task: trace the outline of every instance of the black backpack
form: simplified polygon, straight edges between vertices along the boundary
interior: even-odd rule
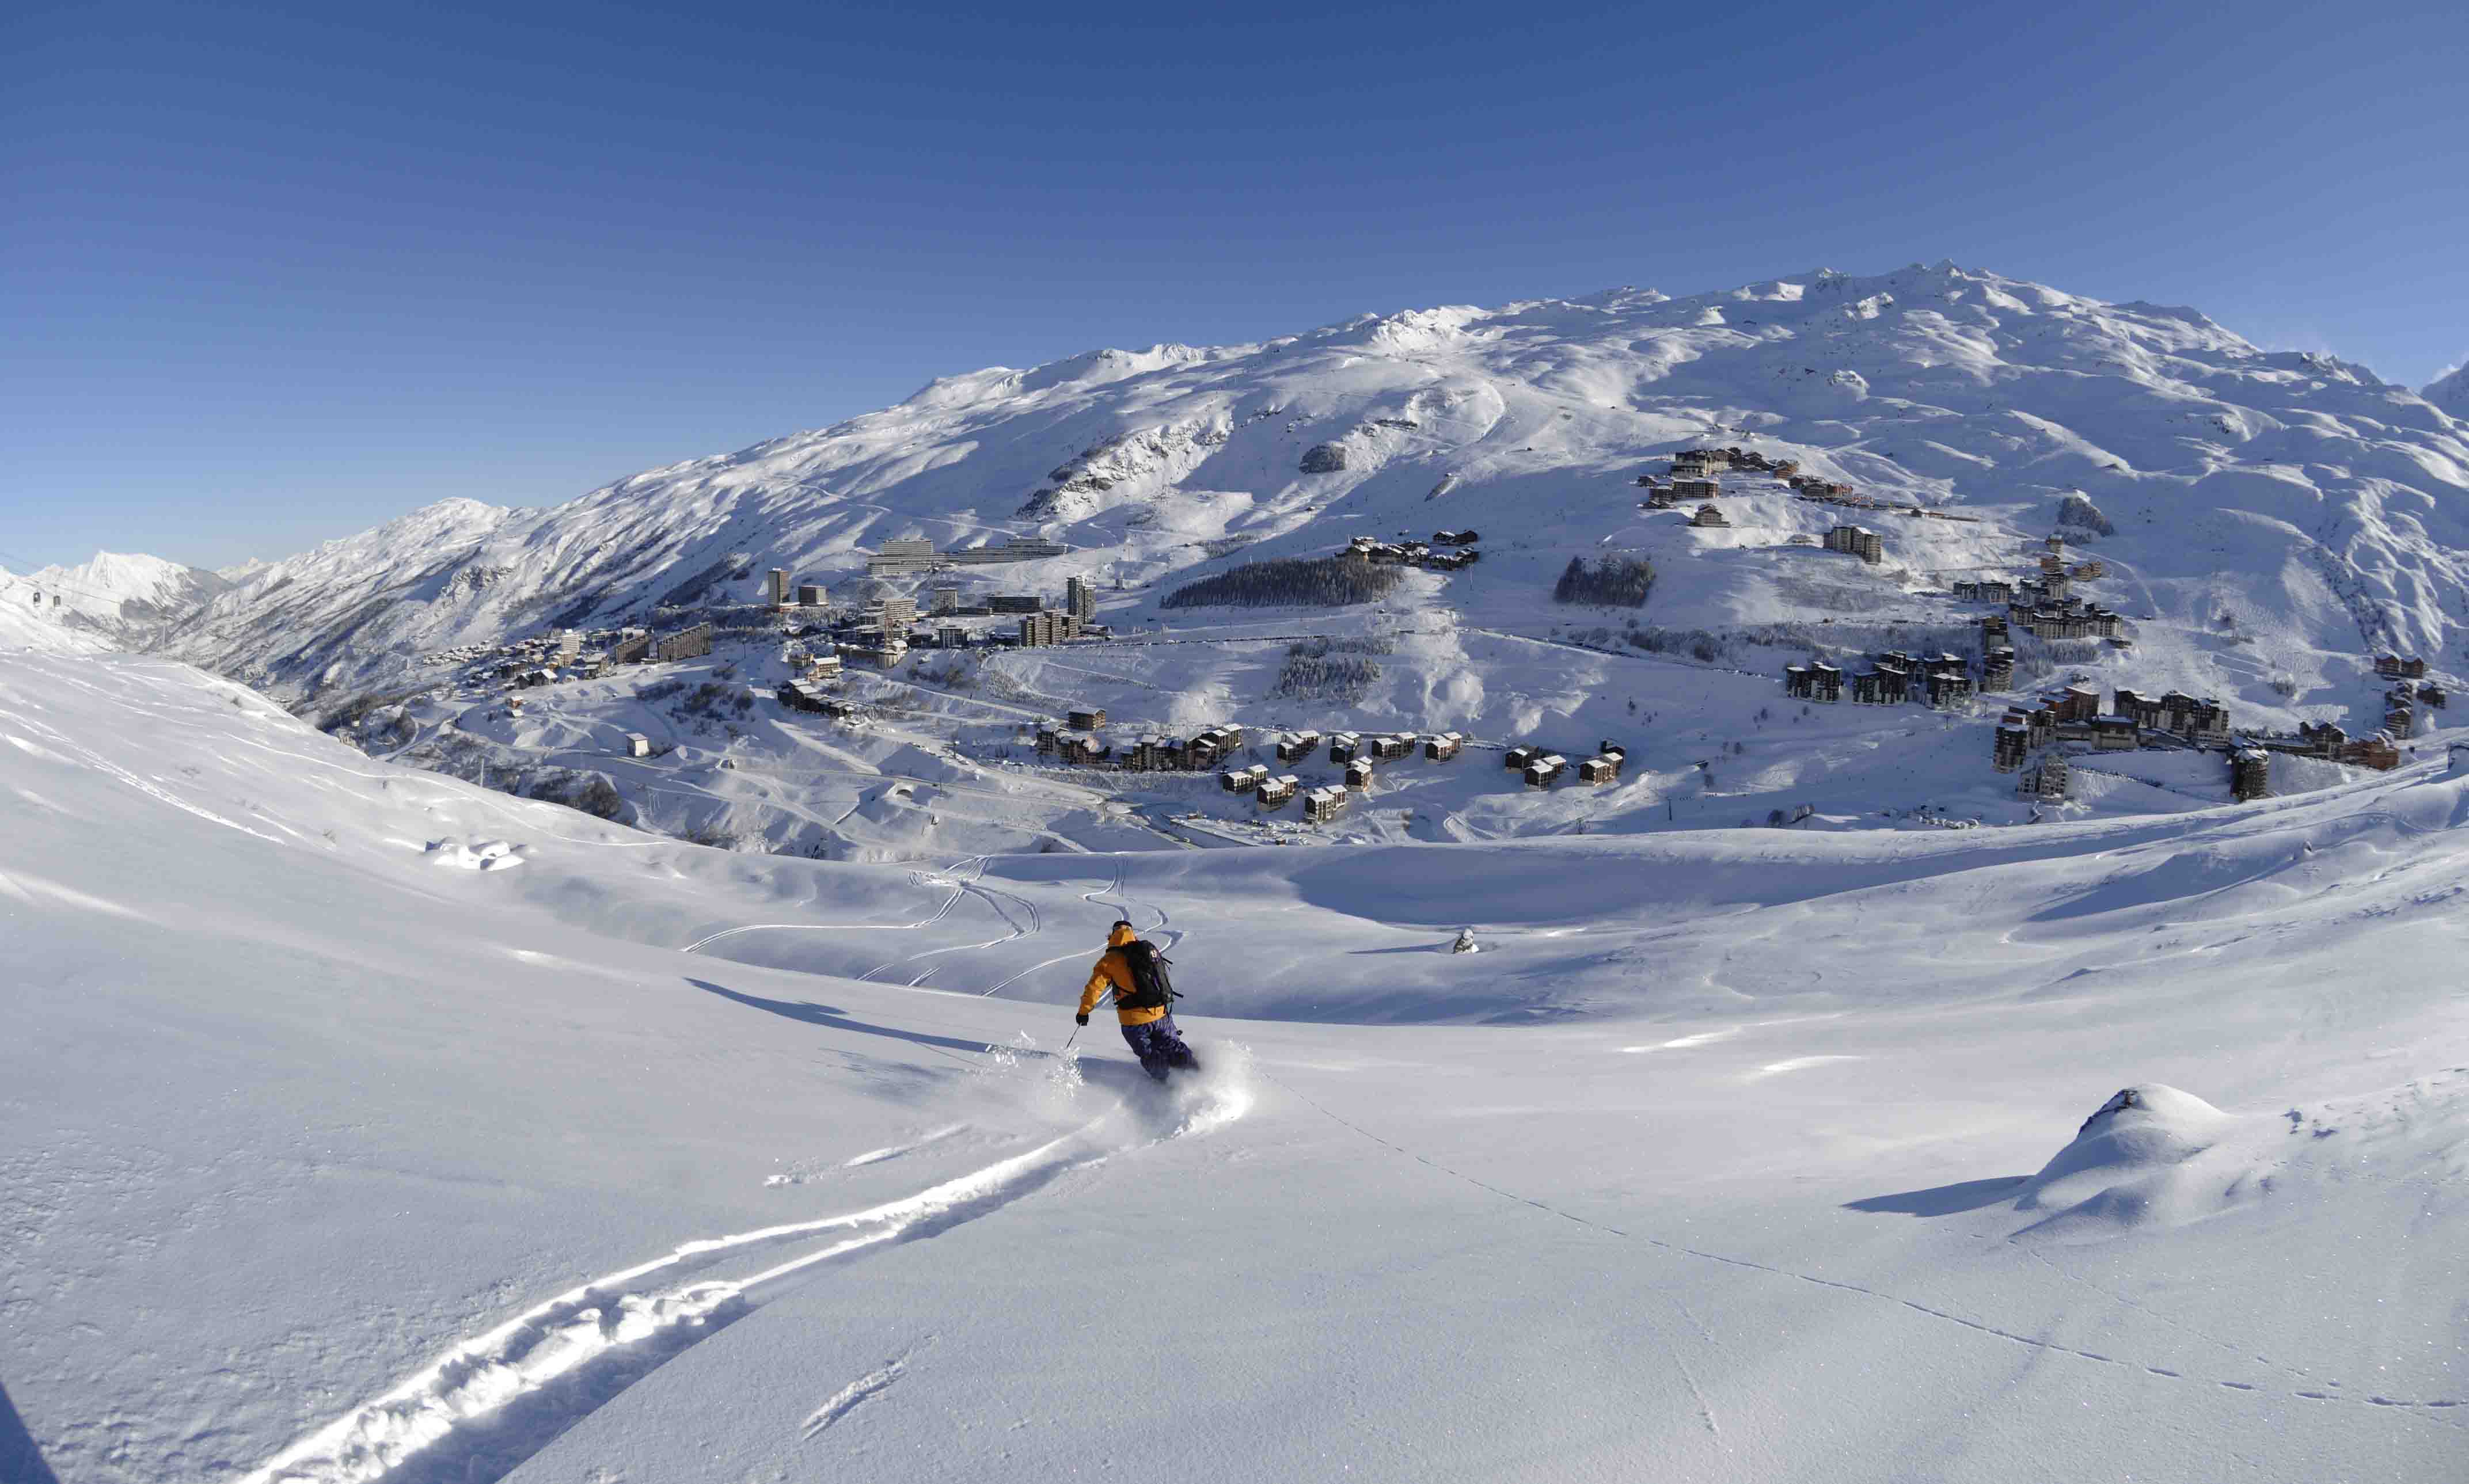
[[[1119,1008],[1138,1010],[1150,1009],[1170,1010],[1172,1001],[1180,995],[1171,986],[1167,967],[1170,962],[1145,940],[1135,939],[1117,949],[1122,954],[1131,972],[1134,988],[1129,992],[1119,992],[1116,998]]]

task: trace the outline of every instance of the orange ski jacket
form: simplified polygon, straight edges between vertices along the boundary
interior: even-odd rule
[[[1096,962],[1079,1002],[1078,1014],[1089,1015],[1111,989],[1119,996],[1136,993],[1137,986],[1128,962],[1119,950],[1122,945],[1135,941],[1137,934],[1128,927],[1117,926],[1109,934],[1107,949]],[[1167,1012],[1164,1007],[1126,1009],[1119,1004],[1117,1010],[1119,1023],[1128,1026],[1146,1024],[1163,1018]]]

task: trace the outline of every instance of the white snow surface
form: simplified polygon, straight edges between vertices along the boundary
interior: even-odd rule
[[[872,863],[729,855],[363,757],[240,687],[160,658],[0,651],[0,1473],[67,1481],[1017,1479],[2444,1479],[2469,1442],[2469,1006],[2457,990],[2469,776],[2434,760],[2293,799],[1997,832],[1742,832],[1237,851],[1003,855]],[[1170,951],[1203,1075],[1159,1091],[1101,1022],[1058,1056],[1104,925],[1123,915]]]

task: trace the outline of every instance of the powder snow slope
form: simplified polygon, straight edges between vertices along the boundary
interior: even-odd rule
[[[161,659],[0,653],[0,1304],[8,1404],[48,1474],[82,1482],[779,1478],[1945,1479],[2448,1477],[2469,1424],[2469,1013],[2457,990],[2469,777],[2434,762],[2293,800],[2030,831],[1821,835],[1730,832],[1473,845],[953,859],[913,867],[727,856],[365,758],[242,689]],[[1160,1098],[1099,1025],[1055,1058],[1098,935],[1119,915],[1171,949],[1208,1076]],[[1485,951],[1447,951],[1471,920]]]
[[[753,596],[771,566],[832,582],[861,574],[860,550],[897,536],[967,545],[1031,532],[1071,544],[1071,555],[978,574],[1050,593],[1070,572],[1137,587],[1258,557],[1327,551],[1355,534],[1471,526],[1490,532],[1493,560],[1409,599],[1470,617],[1524,611],[1570,554],[1678,539],[1624,536],[1641,525],[1627,480],[1650,455],[1703,441],[1754,446],[1879,494],[2045,531],[2067,493],[2088,494],[2117,530],[2100,545],[2159,619],[2209,622],[2226,608],[2299,648],[2450,650],[2469,576],[2469,433],[2415,394],[2324,355],[2263,352],[2190,308],[2100,301],[1944,263],[1863,278],[1825,270],[1677,300],[1648,290],[1373,315],[1253,345],[1099,351],[1027,371],[994,368],[937,380],[903,403],[823,429],[645,472],[550,510],[505,510],[452,500],[256,572],[179,637],[176,651],[292,697],[399,686],[416,651]],[[1902,596],[1776,576],[1745,556],[1658,595],[1652,622],[1682,625],[1831,617]],[[1892,561],[1924,579],[2005,558],[1934,521],[1891,530]],[[1784,503],[1710,547],[1780,547],[1796,523]]]

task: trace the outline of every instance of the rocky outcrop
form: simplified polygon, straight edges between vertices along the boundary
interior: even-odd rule
[[[1308,449],[1303,456],[1299,467],[1301,472],[1306,474],[1320,474],[1343,471],[1349,467],[1348,451],[1342,444],[1325,443]]]
[[[2060,503],[2057,521],[2059,527],[2080,538],[2089,536],[2114,536],[2115,528],[2099,507],[2085,494],[2075,491],[2065,496]]]

